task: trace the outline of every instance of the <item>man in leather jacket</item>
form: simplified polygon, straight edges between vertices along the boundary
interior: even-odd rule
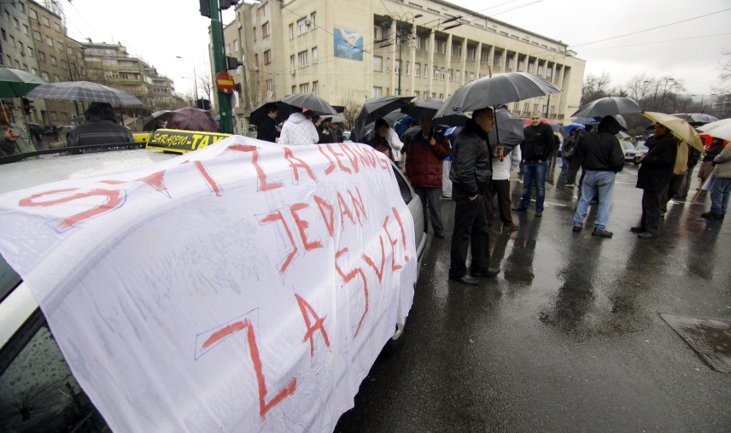
[[[491,155],[488,144],[488,133],[492,128],[494,121],[493,109],[483,108],[473,112],[472,118],[456,137],[450,174],[453,187],[453,197],[455,203],[454,225],[451,244],[451,258],[449,278],[466,284],[475,285],[479,284],[478,276],[491,277],[498,273],[489,269],[489,234],[483,201],[483,194],[489,186],[492,175],[491,162]],[[466,266],[468,247],[471,246],[472,259],[469,275]]]

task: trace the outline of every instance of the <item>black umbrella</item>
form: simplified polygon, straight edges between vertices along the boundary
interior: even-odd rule
[[[250,115],[250,122],[256,125],[260,125],[264,119],[267,115],[266,108],[270,103],[276,104],[277,110],[277,116],[275,120],[277,124],[284,122],[288,118],[291,113],[291,106],[281,101],[276,101],[263,104],[257,108],[252,111]]]
[[[385,115],[381,117],[392,127],[409,115],[405,113],[400,110],[401,109],[396,109]],[[375,122],[370,122],[362,128],[362,134],[361,138],[364,142],[368,142],[373,138],[373,134],[375,129]]]
[[[433,118],[436,113],[444,103],[444,99],[431,98],[425,99],[415,100],[401,109],[402,112],[417,120],[421,118]]]
[[[452,114],[471,112],[475,110],[487,107],[500,105],[555,93],[560,93],[561,89],[543,78],[530,73],[518,72],[510,72],[495,75],[491,77],[485,77],[471,82],[458,89],[444,104],[434,117],[440,117]]]
[[[171,112],[170,110],[161,110],[153,113],[151,115],[145,122],[143,126],[143,131],[154,131],[158,126],[158,122],[166,122]]]
[[[355,141],[361,140],[365,133],[365,127],[368,123],[373,122],[379,118],[384,116],[393,111],[405,107],[414,96],[386,96],[369,99],[365,102],[356,118],[354,130],[355,134]]]
[[[284,97],[281,102],[288,104],[295,107],[310,110],[322,114],[337,114],[336,110],[326,101],[318,96],[311,93],[294,93],[294,94]]]
[[[494,148],[498,143],[503,145],[504,153],[510,152],[514,147],[519,145],[524,139],[524,132],[523,119],[511,113],[505,108],[500,108],[495,111],[495,127],[489,132],[489,144]]]
[[[603,117],[609,115],[640,113],[643,111],[638,104],[630,98],[618,96],[616,97],[605,97],[590,102],[579,108],[571,117]]]
[[[143,105],[141,101],[136,97],[128,93],[121,90],[95,83],[84,81],[73,81],[69,82],[62,82],[43,84],[35,88],[25,96],[31,98],[94,102],[105,102],[114,105]]]
[[[714,122],[719,120],[718,118],[712,115],[705,113],[676,113],[672,115],[685,120],[693,126],[700,126],[704,125],[708,123]]]

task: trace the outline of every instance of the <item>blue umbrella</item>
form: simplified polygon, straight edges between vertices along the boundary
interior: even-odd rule
[[[574,123],[567,125],[563,128],[566,133],[570,134],[573,130],[578,128],[584,130],[585,128],[586,127],[582,124],[578,123]]]

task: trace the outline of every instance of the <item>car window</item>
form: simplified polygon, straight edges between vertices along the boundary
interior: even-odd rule
[[[111,431],[72,375],[46,323],[38,312],[36,320],[31,319],[0,352],[0,426],[0,430],[25,433],[38,432],[80,432],[98,433]]]
[[[410,203],[413,197],[412,191],[408,183],[403,175],[400,170],[394,167],[393,171],[396,177],[401,194],[403,199],[406,204]]]
[[[7,263],[0,255],[0,302],[21,282],[21,278],[19,276]]]

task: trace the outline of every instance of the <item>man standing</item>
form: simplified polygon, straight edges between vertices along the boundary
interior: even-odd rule
[[[257,127],[257,139],[271,142],[275,142],[277,134],[276,124],[276,120],[278,113],[277,105],[274,103],[267,103],[264,108],[266,115]]]
[[[420,130],[409,143],[406,149],[406,174],[421,200],[424,215],[426,215],[427,202],[430,209],[430,214],[434,235],[439,238],[444,238],[443,225],[441,219],[441,208],[440,199],[442,184],[442,161],[449,153],[449,144],[444,136],[434,130],[432,119],[428,117],[419,118]],[[424,232],[428,232],[428,223],[425,217],[424,224]]]
[[[731,145],[727,145],[713,160],[714,169],[712,174],[714,177],[713,186],[711,192],[711,208],[709,212],[706,212],[701,215],[703,218],[720,220],[724,219],[731,193]]]
[[[657,237],[660,223],[663,190],[672,178],[678,147],[676,139],[664,125],[656,122],[655,129],[655,144],[646,155],[639,158],[641,165],[638,172],[637,187],[643,189],[642,206],[642,216],[640,225],[631,228],[631,232],[638,233],[638,237],[644,239]]]
[[[280,137],[279,144],[288,145],[299,145],[316,144],[319,140],[319,135],[315,126],[311,118],[313,112],[303,108],[301,112],[295,112],[290,115],[283,125]]]
[[[596,198],[598,202],[598,210],[592,235],[611,239],[613,233],[606,229],[608,222],[609,212],[616,173],[622,170],[624,165],[624,155],[619,142],[615,135],[620,131],[620,125],[612,116],[605,116],[598,125],[598,133],[585,136],[575,150],[584,160],[583,166],[586,173],[581,189],[581,197],[573,219],[573,231],[577,232],[581,230],[587,215],[590,202]]]
[[[553,150],[554,144],[554,136],[550,125],[540,122],[540,113],[534,112],[531,117],[532,124],[528,126],[524,129],[524,141],[522,147],[524,170],[524,193],[519,207],[514,210],[519,211],[526,211],[529,206],[532,193],[531,189],[534,182],[536,186],[536,217],[541,217],[544,208],[545,188],[545,182],[547,166],[547,162]]]
[[[489,270],[489,233],[482,196],[489,186],[491,177],[491,158],[487,138],[494,122],[493,110],[488,107],[474,111],[472,117],[456,138],[450,175],[453,186],[453,197],[455,201],[454,226],[451,244],[451,260],[449,272],[449,278],[466,284],[475,285],[479,284],[478,276],[495,276],[498,272]],[[466,272],[467,251],[470,246],[472,255],[470,271],[471,275]]]

